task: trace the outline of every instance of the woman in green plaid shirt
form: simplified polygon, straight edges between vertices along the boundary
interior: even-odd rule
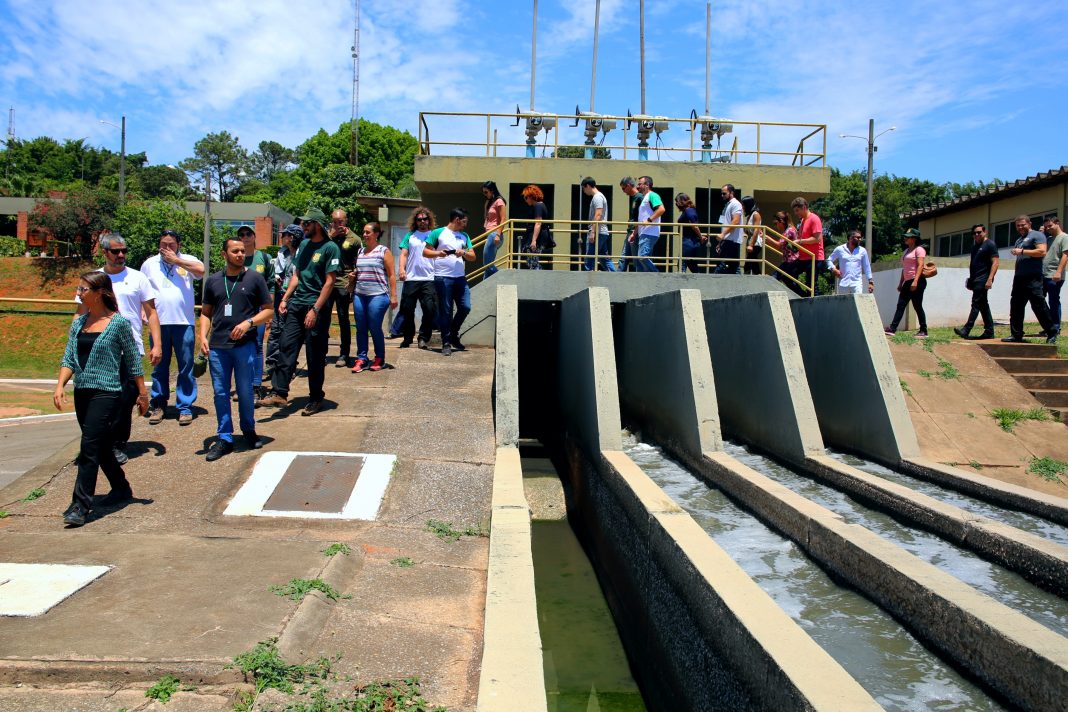
[[[118,504],[132,499],[132,489],[114,455],[112,447],[113,426],[121,406],[120,364],[124,363],[127,371],[135,380],[139,394],[136,404],[142,416],[148,411],[149,397],[145,386],[141,361],[129,323],[120,314],[110,278],[104,272],[84,272],[76,292],[89,312],[76,318],[71,327],[53,399],[57,409],[61,411],[66,403],[65,387],[70,378],[75,378],[74,405],[82,434],[77,476],[71,504],[64,513],[64,521],[71,526],[83,526],[92,508],[98,472],[102,468],[111,486],[111,491],[100,504],[106,506]]]

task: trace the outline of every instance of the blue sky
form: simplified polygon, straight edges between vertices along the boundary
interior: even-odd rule
[[[866,166],[864,141],[837,138],[839,133],[866,135],[868,117],[875,117],[877,132],[896,124],[898,130],[880,138],[875,170],[943,182],[1023,177],[1068,163],[1064,89],[1068,82],[1068,53],[1063,32],[1068,13],[1063,2],[833,2],[829,0],[714,1],[713,9],[711,113],[737,120],[827,123],[829,162],[845,171]],[[15,107],[17,136],[77,138],[118,150],[118,130],[98,122],[128,116],[127,150],[146,151],[152,163],[176,163],[191,154],[193,143],[207,132],[229,129],[250,149],[265,138],[294,146],[323,126],[332,131],[350,116],[353,1],[235,0],[225,3],[155,0],[6,0],[0,7],[5,32],[0,39],[0,96],[2,108]],[[419,110],[510,112],[529,105],[532,0],[476,3],[469,0],[362,0],[360,115],[415,132]],[[649,114],[683,117],[704,107],[705,0],[647,0],[646,5],[646,103]],[[540,0],[536,109],[561,113],[589,107],[594,0]],[[596,110],[614,115],[640,107],[638,0],[601,0]],[[668,143],[689,142],[676,130]]]

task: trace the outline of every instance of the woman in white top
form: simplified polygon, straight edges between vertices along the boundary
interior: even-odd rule
[[[350,275],[350,285],[354,285],[353,292],[353,305],[356,327],[357,356],[351,372],[358,373],[364,371],[368,361],[368,332],[374,344],[375,357],[369,368],[370,371],[380,371],[385,365],[385,341],[383,329],[383,321],[388,308],[397,306],[396,279],[393,256],[390,250],[380,242],[382,228],[378,222],[368,222],[363,229],[363,246],[357,254],[354,271]]]
[[[762,225],[762,220],[759,207],[752,196],[746,196],[741,201],[746,217],[745,223],[748,227],[747,232],[746,260],[744,274],[761,274],[761,262],[763,258],[764,231]]]

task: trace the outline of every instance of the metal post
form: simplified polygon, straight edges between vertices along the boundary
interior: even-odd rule
[[[865,246],[868,254],[870,260],[873,254],[873,167],[874,141],[874,119],[869,119],[869,130],[867,148],[867,198],[866,213]]]
[[[533,0],[533,17],[532,40],[531,78],[530,97],[530,109],[533,113],[535,109],[535,88],[536,66],[537,21],[538,11],[538,0]]]
[[[125,191],[125,157],[126,119],[124,114],[121,120],[121,141],[120,164],[119,191],[120,205],[124,203]]]
[[[639,34],[640,46],[640,113],[642,117],[646,116],[646,111],[645,70],[645,61],[644,0],[640,0],[639,8],[640,26]],[[648,146],[647,141],[639,141],[639,160],[644,161],[648,160]]]
[[[205,274],[202,282],[201,299],[203,304],[206,294],[206,287],[210,270],[211,234],[211,219],[210,202],[211,198],[210,191],[210,173],[205,173],[206,186],[204,212],[203,253],[203,258],[205,269]]]

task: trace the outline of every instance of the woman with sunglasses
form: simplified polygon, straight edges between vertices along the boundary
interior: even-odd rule
[[[149,396],[145,386],[141,359],[128,321],[118,313],[118,305],[109,276],[100,271],[82,273],[77,293],[86,311],[75,319],[71,327],[53,398],[56,410],[62,410],[67,401],[65,387],[70,378],[75,378],[74,405],[81,432],[81,445],[72,502],[63,515],[65,523],[75,527],[83,525],[92,510],[98,472],[102,469],[112,489],[100,504],[110,506],[133,499],[132,489],[113,451],[114,425],[121,411],[123,384],[119,377],[120,365],[136,385],[138,394],[136,403],[141,416],[148,412]]]
[[[400,253],[398,275],[403,284],[398,318],[401,323],[402,341],[399,348],[409,348],[415,335],[415,309],[417,301],[422,311],[422,320],[419,331],[418,348],[426,350],[431,337],[437,312],[437,302],[434,278],[434,264],[432,259],[424,256],[423,252],[427,238],[436,225],[435,214],[426,206],[419,206],[412,211],[408,223],[408,232],[400,244]]]

